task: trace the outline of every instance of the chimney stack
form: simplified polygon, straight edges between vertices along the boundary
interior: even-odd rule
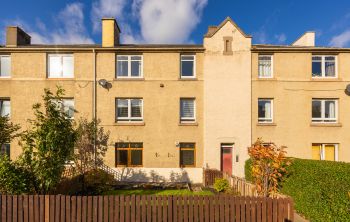
[[[305,46],[314,47],[315,45],[315,32],[313,31],[309,31],[307,32],[306,32],[301,36],[293,43],[292,42],[292,46]]]
[[[102,47],[114,47],[120,44],[119,37],[120,39],[120,34],[121,32],[119,27],[115,19],[116,18],[103,18],[102,21]]]
[[[22,45],[30,45],[31,43],[31,37],[19,27],[15,26],[8,26],[6,30],[6,47],[16,47]]]

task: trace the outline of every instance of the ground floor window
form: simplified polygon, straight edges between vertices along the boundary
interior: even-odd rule
[[[115,159],[116,167],[142,167],[143,163],[142,159],[143,155],[143,143],[136,142],[134,143],[126,143],[120,142],[122,143],[116,143],[115,147],[116,147]]]
[[[180,167],[195,167],[195,143],[180,143]]]
[[[10,159],[10,144],[4,144],[1,146],[0,153],[2,155],[7,155]]]
[[[319,160],[325,160],[334,161],[338,161],[338,144],[325,144],[315,143],[313,144],[312,145],[312,159]]]

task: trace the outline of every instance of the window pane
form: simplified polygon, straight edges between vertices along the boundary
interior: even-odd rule
[[[272,57],[270,56],[259,56],[259,77],[270,77],[272,76],[271,67],[271,61]]]
[[[195,146],[195,143],[180,143],[180,148],[193,148],[194,150]]]
[[[61,77],[62,70],[61,57],[59,56],[51,56],[53,55],[49,56],[49,77]]]
[[[74,100],[70,99],[64,99],[63,102],[63,111],[67,114],[69,118],[73,118],[74,116]]]
[[[11,111],[10,106],[10,101],[8,100],[0,100],[0,115],[4,117],[5,116],[10,116]]]
[[[335,161],[335,145],[333,144],[326,144],[325,146],[324,144],[325,151],[325,155],[324,160],[333,161]]]
[[[128,117],[128,100],[126,99],[117,99],[117,118],[120,117]]]
[[[143,148],[143,143],[130,143],[130,148]]]
[[[336,106],[335,101],[325,101],[325,118],[334,118],[336,117],[336,113],[335,106]]]
[[[271,101],[267,100],[259,100],[258,103],[258,118],[267,119],[271,119],[272,117],[272,112]],[[261,121],[263,121],[262,119]]]
[[[128,61],[118,61],[117,64],[117,76],[128,76]]]
[[[325,76],[328,77],[335,77],[335,57],[331,56],[327,56],[329,57],[325,57]]]
[[[142,150],[131,150],[131,165],[142,165]]]
[[[10,144],[3,144],[0,150],[0,155],[8,155],[6,156],[10,157]]]
[[[118,61],[123,60],[128,60],[128,56],[117,56],[117,59]]]
[[[142,57],[140,56],[131,56],[131,60],[133,61],[137,60],[135,61],[141,61]]]
[[[194,100],[192,99],[181,99],[180,102],[180,106],[181,112],[180,114],[182,119],[187,119],[194,120],[195,116],[194,115]]]
[[[180,150],[180,165],[183,166],[194,165],[194,150]]]
[[[74,60],[73,56],[63,56],[63,77],[74,77]]]
[[[322,117],[321,112],[321,101],[319,100],[313,100],[312,103],[312,118],[320,118]]]
[[[181,76],[189,77],[193,77],[194,75],[194,61],[181,61]]]
[[[131,102],[131,117],[142,117],[142,101],[139,99],[132,99]]]
[[[11,74],[11,57],[9,56],[0,56],[0,77],[9,77]]]
[[[320,144],[312,144],[312,159],[317,160],[321,160],[321,153],[320,153],[322,145]]]
[[[128,151],[126,150],[117,150],[117,154],[116,152],[117,157],[116,159],[117,165],[127,165],[128,161]]]
[[[134,77],[141,76],[141,61],[131,61],[131,76]]]
[[[129,148],[129,143],[116,143],[116,148]]]
[[[312,76],[315,77],[321,77],[322,75],[322,65],[321,61],[313,61],[312,64]]]

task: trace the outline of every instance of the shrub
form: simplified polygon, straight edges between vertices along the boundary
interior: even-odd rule
[[[252,161],[250,158],[246,160],[245,165],[245,179],[248,181],[253,182],[252,171]]]
[[[292,197],[295,203],[296,210],[303,215],[313,221],[350,221],[350,164],[341,162],[324,161],[297,159],[293,159],[292,164],[287,169],[289,173],[288,177],[282,182],[281,192]],[[250,171],[245,171],[246,178],[250,178]],[[247,160],[245,168],[249,169],[250,162]]]
[[[214,189],[218,192],[224,192],[228,190],[230,188],[229,183],[227,179],[220,178],[216,178],[213,187],[214,185]]]

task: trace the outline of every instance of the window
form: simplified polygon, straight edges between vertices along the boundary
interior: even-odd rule
[[[3,144],[1,147],[0,151],[0,155],[7,155],[10,159],[10,144]]]
[[[312,56],[312,77],[315,78],[332,78],[336,77],[336,56],[324,56],[319,55],[315,56]]]
[[[195,112],[196,108],[195,107],[195,99],[191,98],[181,98],[180,101],[180,122],[194,122],[196,121]]]
[[[195,167],[195,143],[180,143],[180,167]]]
[[[135,98],[133,99],[125,99],[120,98],[116,99],[116,108],[117,106],[116,119],[118,121],[143,121],[143,101],[144,100]]]
[[[58,102],[56,99],[55,102],[57,106],[59,110],[60,108],[66,115],[67,113],[68,118],[70,119],[74,119],[74,115],[75,111],[74,106],[74,99],[62,99],[62,103],[58,103]]]
[[[116,167],[124,166],[125,167],[141,167],[143,164],[142,159],[143,147],[143,143],[116,143],[116,155],[115,159],[116,163]]]
[[[258,99],[258,122],[261,123],[272,123],[273,121],[273,100],[271,99]]]
[[[321,144],[315,143],[317,144],[312,144],[312,159],[317,160],[323,160],[334,161],[338,161],[338,144]]]
[[[10,55],[0,55],[0,78],[2,77],[7,78],[5,77],[10,77],[11,75],[11,59]]]
[[[258,74],[259,78],[272,78],[273,76],[272,70],[273,66],[273,56],[271,55],[259,55],[258,60]]]
[[[195,76],[195,55],[181,55],[181,78],[194,78]]]
[[[312,99],[312,122],[331,123],[337,122],[337,114],[338,106],[337,108],[338,101],[334,99]]]
[[[142,56],[140,55],[118,55],[117,58],[117,78],[139,78],[143,76],[142,71]]]
[[[11,112],[10,104],[10,100],[6,99],[0,99],[0,116],[4,117],[5,116],[10,116]]]
[[[49,54],[48,57],[49,62],[48,65],[48,77],[51,78],[70,78],[74,77],[74,59],[73,54]]]

